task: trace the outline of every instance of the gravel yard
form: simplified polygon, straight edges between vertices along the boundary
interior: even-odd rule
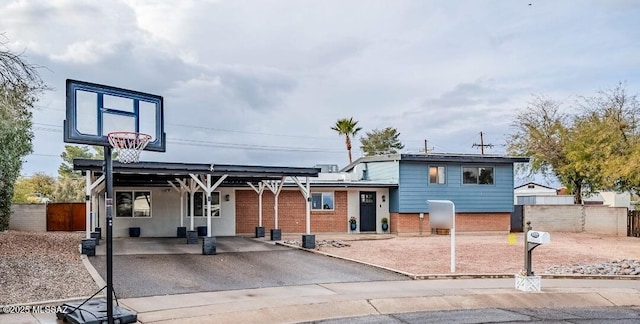
[[[330,243],[319,247],[320,251],[335,255],[391,268],[418,275],[427,274],[445,274],[450,272],[450,235],[433,235],[422,237],[397,237],[385,240],[348,241],[348,247],[336,247]],[[533,253],[533,269],[537,274],[552,273],[574,273],[573,269],[580,269],[579,265],[594,265],[598,269],[600,264],[623,260],[640,260],[640,239],[632,237],[601,236],[583,233],[558,233],[551,233],[551,243],[537,247]],[[507,234],[464,234],[456,235],[456,273],[480,274],[495,273],[515,273],[524,268],[524,256],[523,233],[516,234],[516,244],[510,246],[507,241]]]
[[[0,305],[5,305],[43,301],[48,300],[90,296],[98,289],[82,262],[78,248],[84,233],[52,232],[43,233],[39,232],[0,231]]]

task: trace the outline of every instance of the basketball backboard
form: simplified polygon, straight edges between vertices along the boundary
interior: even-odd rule
[[[104,146],[110,146],[107,134],[111,132],[124,131],[149,134],[153,136],[144,150],[162,152],[166,151],[166,137],[164,131],[163,104],[163,97],[155,95],[103,85],[68,79],[66,83],[66,119],[64,123],[64,142],[69,143]]]

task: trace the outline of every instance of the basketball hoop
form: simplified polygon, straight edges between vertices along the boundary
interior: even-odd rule
[[[134,132],[123,132],[114,132],[108,133],[108,139],[111,145],[118,153],[118,161],[122,163],[138,163],[141,152],[151,140],[152,136],[147,134]]]

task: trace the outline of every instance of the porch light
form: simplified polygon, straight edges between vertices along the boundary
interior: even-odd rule
[[[382,201],[385,202],[386,200],[386,196],[384,195],[382,195]]]
[[[227,194],[225,196],[225,201],[229,201],[230,200],[230,196],[231,195]]]

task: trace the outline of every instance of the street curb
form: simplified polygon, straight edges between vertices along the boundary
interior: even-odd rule
[[[348,261],[354,262],[373,267],[397,273],[406,276],[411,279],[418,280],[435,280],[458,279],[497,279],[514,278],[515,273],[492,273],[480,274],[476,273],[444,274],[415,274],[358,260],[331,254],[313,249],[308,249],[295,245],[286,243],[276,240],[275,244],[305,251]],[[624,275],[593,275],[571,274],[541,274],[542,279],[578,279],[623,280],[640,280],[640,276]]]

